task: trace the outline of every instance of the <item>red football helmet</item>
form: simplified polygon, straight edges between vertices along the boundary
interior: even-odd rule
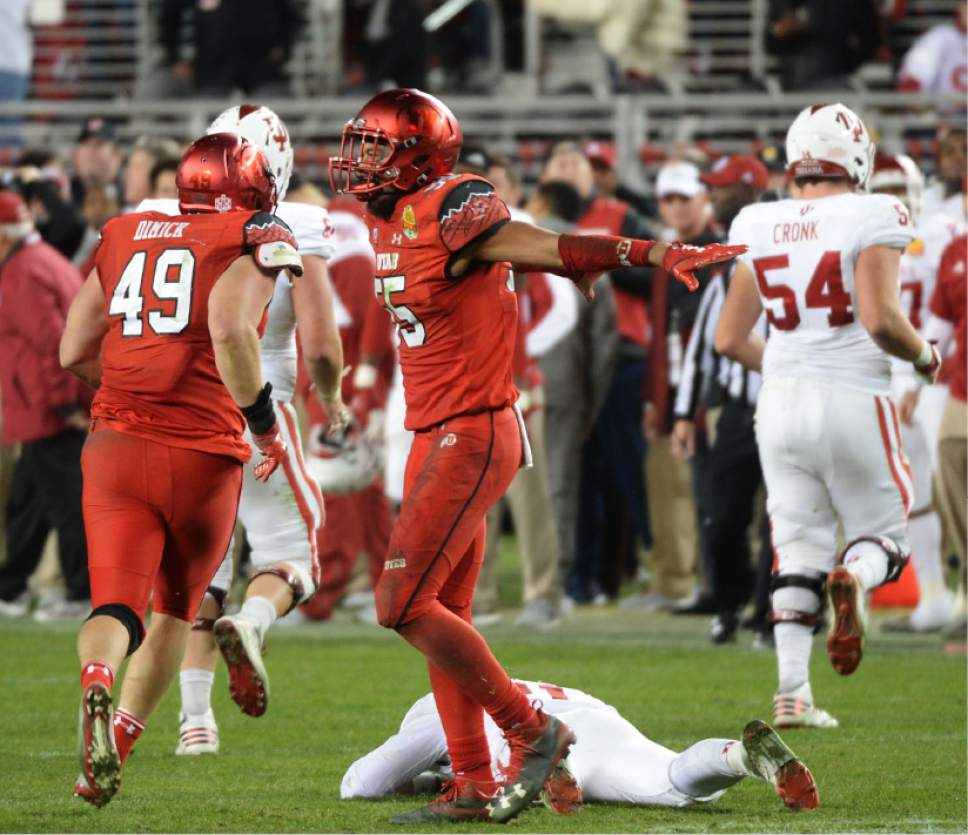
[[[245,210],[258,210],[273,213],[277,202],[275,179],[265,153],[259,148],[235,133],[218,133],[205,136],[194,142],[183,155],[178,167],[176,177],[181,212],[223,212]]]
[[[361,197],[391,185],[405,192],[421,187],[432,179],[451,172],[458,158],[462,142],[462,132],[458,122],[447,106],[434,97],[415,89],[394,89],[379,94],[372,98],[344,128],[339,155],[329,159],[330,184],[336,193],[351,193]]]

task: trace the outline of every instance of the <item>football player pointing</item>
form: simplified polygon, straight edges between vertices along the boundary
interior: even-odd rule
[[[695,269],[733,257],[745,247],[694,248],[617,237],[560,235],[512,220],[490,182],[475,175],[452,175],[462,141],[461,129],[447,106],[418,90],[391,90],[375,96],[344,129],[340,154],[329,161],[333,190],[353,194],[364,202],[376,260],[375,290],[398,328],[407,411],[405,426],[415,434],[406,469],[404,499],[375,596],[379,619],[425,655],[456,778],[431,805],[394,818],[398,824],[443,819],[508,821],[529,805],[575,738],[570,728],[535,708],[511,681],[471,622],[471,602],[483,555],[486,511],[504,492],[529,454],[511,371],[517,312],[515,295],[508,285],[509,265],[558,272],[573,279],[586,296],[600,274],[624,266],[660,265],[692,287]],[[508,781],[495,789],[483,719],[485,710],[504,734],[510,749]]]
[[[814,704],[807,671],[813,634],[826,592],[833,608],[827,655],[838,674],[851,674],[861,660],[865,623],[863,599],[867,590],[897,578],[909,558],[907,518],[913,499],[912,478],[901,444],[898,418],[891,400],[891,356],[912,364],[914,373],[931,382],[941,363],[936,348],[920,336],[900,308],[898,272],[901,254],[914,236],[908,209],[894,196],[864,194],[875,150],[861,119],[842,104],[815,105],[802,111],[787,132],[788,169],[798,188],[797,199],[745,207],[731,226],[730,239],[749,243],[749,251],[739,259],[717,330],[716,349],[764,373],[756,414],[757,439],[768,493],[768,506],[777,561],[772,600],[780,683],[774,699],[774,725],[832,727],[838,722]],[[750,331],[765,307],[770,329],[766,345]],[[837,554],[838,516],[847,545]]]
[[[264,456],[254,472],[262,480],[287,459],[287,451],[260,368],[259,328],[280,269],[302,274],[301,262],[289,228],[271,214],[276,202],[274,180],[263,152],[235,135],[218,134],[200,139],[187,150],[177,172],[181,212],[174,217],[154,212],[133,213],[112,220],[104,227],[95,266],[70,309],[60,348],[61,364],[98,388],[91,410],[94,423],[83,452],[83,509],[88,542],[93,611],[78,635],[82,696],[78,733],[82,770],[74,792],[97,806],[108,802],[119,788],[122,763],[178,667],[193,618],[233,531],[244,465],[253,452],[242,436],[247,421],[254,445]],[[132,652],[116,714],[112,694],[115,672]],[[144,616],[151,598],[153,619],[145,637]]]

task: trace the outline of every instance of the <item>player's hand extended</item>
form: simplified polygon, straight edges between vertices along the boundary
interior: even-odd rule
[[[699,287],[695,272],[710,265],[727,262],[747,251],[748,247],[744,245],[733,245],[711,244],[704,246],[695,246],[677,242],[670,244],[663,258],[662,268],[692,291]]]
[[[913,362],[916,377],[924,384],[932,384],[936,381],[942,365],[942,357],[936,345],[932,342],[928,342],[930,356],[925,358],[919,358]]]
[[[352,415],[349,408],[343,401],[341,395],[337,395],[334,399],[328,400],[324,398],[321,401],[328,418],[328,431],[334,434],[339,435],[344,433],[352,420]]]
[[[274,425],[272,429],[262,435],[253,435],[253,440],[264,459],[255,466],[254,474],[257,480],[266,481],[284,460],[287,456],[288,448],[279,431],[278,425]]]

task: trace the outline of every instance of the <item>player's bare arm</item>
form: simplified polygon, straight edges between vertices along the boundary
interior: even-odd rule
[[[715,334],[715,351],[741,363],[748,368],[760,373],[765,344],[761,337],[752,331],[762,312],[762,305],[752,273],[743,263],[736,265]]]
[[[216,364],[223,382],[235,401],[242,407],[254,402],[263,388],[261,372],[258,327],[264,310],[271,300],[274,284],[274,280],[259,270],[247,255],[235,260],[216,284],[210,296],[208,322],[214,350]]]
[[[883,246],[870,246],[861,251],[856,264],[856,286],[858,313],[861,323],[878,346],[887,353],[913,364],[918,375],[932,381],[940,368],[941,358],[935,346],[920,336],[901,309],[898,294],[897,279],[901,250]]]
[[[451,274],[456,277],[463,274],[473,260],[507,261],[519,269],[533,268],[556,272],[572,279],[588,300],[594,297],[593,284],[606,272],[627,267],[661,267],[693,290],[699,285],[694,273],[703,267],[728,261],[745,251],[745,247],[714,244],[706,247],[692,247],[681,244],[639,240],[616,236],[559,234],[519,221],[510,221],[486,238],[467,247],[451,265]]]
[[[97,271],[93,269],[89,275],[71,305],[59,348],[60,364],[93,388],[100,386],[101,371],[100,364],[100,349],[102,340],[108,329],[108,319],[105,307],[105,299]]]
[[[335,321],[332,289],[325,260],[320,256],[308,255],[303,257],[304,275],[293,283],[292,293],[293,307],[297,324],[297,333],[305,365],[319,397],[333,424],[345,424],[347,411],[341,396],[341,385],[343,374],[343,351],[338,329]]]

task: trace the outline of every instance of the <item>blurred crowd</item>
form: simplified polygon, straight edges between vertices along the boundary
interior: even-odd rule
[[[551,628],[578,606],[598,606],[616,600],[627,609],[707,615],[713,642],[727,642],[749,627],[758,646],[771,643],[768,591],[773,556],[752,422],[760,378],[713,352],[710,338],[729,273],[702,274],[698,292],[690,293],[661,269],[628,268],[610,274],[587,304],[568,280],[541,273],[515,276],[521,319],[514,371],[534,450],[534,468],[523,470],[489,520],[488,551],[475,602],[474,619],[482,626],[502,618],[499,562],[501,532],[514,531],[522,564],[521,628]],[[0,193],[0,490],[5,558],[0,565],[0,615],[77,619],[89,611],[86,554],[80,510],[80,459],[91,393],[60,369],[56,351],[68,307],[92,263],[100,229],[112,216],[135,209],[146,198],[176,198],[175,173],[183,144],[172,138],[146,137],[120,148],[109,122],[93,117],[84,123],[68,160],[41,149],[27,149],[3,175]],[[308,451],[328,493],[329,523],[318,534],[323,577],[317,597],[302,608],[305,618],[326,620],[340,600],[362,605],[361,617],[373,617],[371,586],[382,567],[410,439],[402,426],[402,394],[389,319],[372,296],[373,258],[356,201],[329,197],[326,186],[295,173],[286,199],[329,206],[338,247],[330,268],[350,376],[344,381],[344,399],[353,406],[356,426],[340,447],[323,449],[315,426],[325,419],[307,385],[302,386]],[[486,176],[515,214],[549,228],[700,244],[726,240],[730,224],[745,204],[785,197],[783,153],[777,147],[710,160],[702,149],[684,147],[663,161],[646,192],[629,187],[609,143],[576,138],[551,144],[535,187],[524,187],[516,161],[468,141],[458,169]],[[927,185],[915,193],[902,184],[921,225],[943,215],[965,228],[966,127],[948,123],[938,134]],[[35,572],[51,532],[56,532],[63,589],[36,599]],[[960,520],[949,521],[950,547],[964,562],[964,501]]]
[[[221,97],[236,92],[259,97],[292,95],[294,58],[304,68],[323,60],[318,50],[340,51],[338,90],[355,93],[387,86],[416,87],[436,92],[493,93],[503,70],[522,71],[525,67],[527,15],[523,0],[472,0],[454,15],[438,0],[343,0],[338,24],[301,0],[155,0],[147,39],[133,37],[140,8],[130,0],[6,0],[0,7],[0,101],[26,99],[33,81],[35,98],[83,98],[86,79],[93,97],[128,96],[144,99],[196,95]],[[604,4],[573,0],[533,0],[533,11],[542,21],[540,73],[546,92],[668,91],[687,77],[751,89],[761,89],[769,76],[787,90],[846,89],[850,77],[865,64],[885,67],[899,90],[963,94],[966,90],[965,1],[926,4],[917,0],[756,0],[729,7],[703,0],[614,0]],[[589,62],[602,66],[603,83],[588,74]],[[582,53],[583,37],[598,54]],[[320,27],[339,28],[339,33],[320,34]]]

